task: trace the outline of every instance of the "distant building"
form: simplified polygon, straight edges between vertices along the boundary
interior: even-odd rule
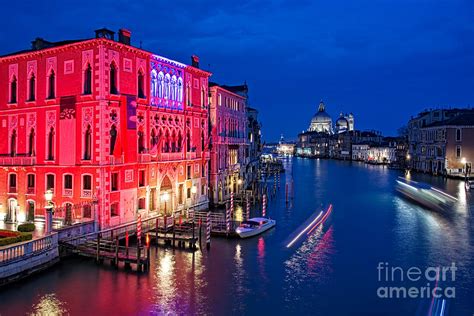
[[[472,164],[474,157],[474,110],[470,109],[437,109],[439,110],[426,111],[419,114],[408,122],[408,134],[409,150],[408,148],[409,165],[415,170],[437,174],[460,176],[470,175]]]
[[[307,130],[309,132],[317,132],[322,133],[333,134],[332,119],[330,115],[325,111],[325,106],[322,100],[319,105],[317,113],[314,115],[309,126]]]
[[[230,192],[238,192],[244,189],[247,169],[246,169],[249,159],[248,154],[249,150],[248,146],[247,129],[246,99],[243,95],[232,92],[215,83],[210,83],[210,112],[211,148],[210,188],[209,193],[211,202],[215,204],[224,203],[230,199]]]

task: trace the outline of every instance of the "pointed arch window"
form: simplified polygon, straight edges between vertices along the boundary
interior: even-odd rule
[[[153,97],[157,97],[158,93],[158,86],[157,73],[155,69],[153,69],[151,73],[151,96]]]
[[[178,102],[182,102],[183,100],[183,81],[181,77],[178,79],[177,92],[177,98]]]
[[[17,79],[14,75],[10,83],[10,103],[17,103]]]
[[[170,75],[168,74],[167,73],[164,79],[164,97],[165,99],[169,99],[170,97]]]
[[[110,94],[118,94],[117,83],[117,68],[114,62],[112,62],[110,66],[109,74],[110,82]]]
[[[186,102],[188,106],[191,106],[192,102],[191,97],[191,85],[188,83],[186,90]]]
[[[112,125],[111,129],[110,130],[110,155],[113,155],[115,147],[117,136],[117,130],[115,126],[116,125]]]
[[[154,127],[151,132],[150,144],[150,148],[154,148],[154,147],[157,143],[156,133]]]
[[[11,157],[15,157],[17,152],[16,153],[17,143],[17,133],[15,129],[12,131],[11,138],[10,149],[10,153]]]
[[[48,78],[48,99],[53,99],[56,97],[55,90],[55,74],[54,70],[51,70],[51,71]]]
[[[90,95],[92,92],[92,69],[90,64],[88,63],[84,71],[84,89],[83,91],[84,95]]]
[[[91,148],[92,136],[91,127],[92,126],[88,125],[84,136],[84,160],[91,160]]]
[[[158,97],[163,98],[164,96],[164,76],[163,72],[160,72],[158,75]]]
[[[143,153],[145,151],[144,142],[144,135],[143,131],[139,131],[138,134],[138,151],[139,153]]]
[[[55,135],[54,129],[52,126],[50,130],[48,133],[48,137],[47,142],[48,140],[47,149],[47,160],[51,160],[50,161],[54,160],[54,133]]]
[[[190,132],[188,129],[186,136],[186,148],[187,152],[190,152],[191,150],[191,137]]]
[[[138,88],[138,97],[143,99],[144,97],[145,99],[144,86],[144,76],[142,71],[139,71],[137,80],[139,81],[137,82]]]
[[[205,90],[206,89],[202,88],[201,93],[201,104],[204,109],[206,106],[206,99]]]
[[[35,156],[35,130],[32,128],[30,131],[28,141],[28,155],[31,156]]]
[[[34,73],[32,73],[29,79],[29,92],[28,101],[35,101],[36,95],[35,96],[36,84],[35,77]]]

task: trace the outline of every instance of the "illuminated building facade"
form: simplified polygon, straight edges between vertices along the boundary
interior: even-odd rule
[[[58,222],[69,223],[95,217],[103,228],[134,220],[139,212],[144,216],[181,210],[196,204],[207,206],[207,167],[210,155],[206,152],[208,135],[208,80],[210,73],[199,69],[199,59],[194,55],[191,66],[180,63],[131,46],[131,35],[128,30],[120,29],[117,42],[113,31],[102,29],[96,31],[96,38],[76,41],[48,42],[39,38],[33,42],[32,49],[0,57],[0,132],[3,136],[0,142],[0,217],[12,222],[44,218],[45,190],[53,190],[54,216]],[[93,200],[98,201],[94,210],[89,203]]]
[[[211,140],[212,146],[211,150],[210,187],[209,194],[211,199],[214,204],[224,203],[230,199],[230,192],[240,193],[245,189],[247,175],[246,168],[249,161],[249,152],[247,136],[246,98],[225,88],[214,83],[210,83],[210,110]]]

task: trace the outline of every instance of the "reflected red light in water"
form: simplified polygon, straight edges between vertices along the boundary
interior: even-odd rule
[[[327,219],[331,213],[333,208],[332,203],[328,208],[328,209],[325,214],[320,220],[320,221],[315,224],[308,232],[307,235],[311,234],[314,230],[316,228],[321,224],[323,224]]]
[[[258,254],[259,258],[263,258],[265,254],[265,242],[263,237],[260,237],[258,241]]]

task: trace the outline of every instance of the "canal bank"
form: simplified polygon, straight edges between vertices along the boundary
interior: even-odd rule
[[[247,240],[213,238],[210,251],[183,252],[160,248],[151,248],[150,274],[132,274],[106,266],[97,266],[93,261],[77,258],[66,259],[52,269],[0,291],[0,300],[9,303],[0,307],[1,315],[62,311],[72,314],[101,314],[127,315],[155,313],[232,315],[243,314],[261,314],[264,305],[268,314],[338,315],[359,314],[380,314],[389,315],[412,314],[420,305],[421,299],[382,299],[377,297],[377,288],[382,285],[377,279],[377,264],[385,261],[395,266],[424,268],[439,265],[446,266],[456,261],[458,277],[455,282],[456,297],[450,305],[450,315],[469,314],[474,310],[472,298],[474,280],[472,276],[474,247],[473,242],[472,195],[463,189],[461,181],[437,178],[422,174],[412,174],[413,179],[426,182],[444,189],[460,200],[451,218],[425,210],[402,199],[395,193],[394,182],[401,172],[375,166],[339,161],[294,158],[283,161],[286,166],[292,165],[293,172],[282,174],[281,183],[293,178],[295,198],[287,206],[283,189],[269,202],[267,215],[277,220],[277,227],[261,236]],[[326,202],[334,205],[332,225],[326,232],[319,231],[287,250],[284,241],[313,213]]]

